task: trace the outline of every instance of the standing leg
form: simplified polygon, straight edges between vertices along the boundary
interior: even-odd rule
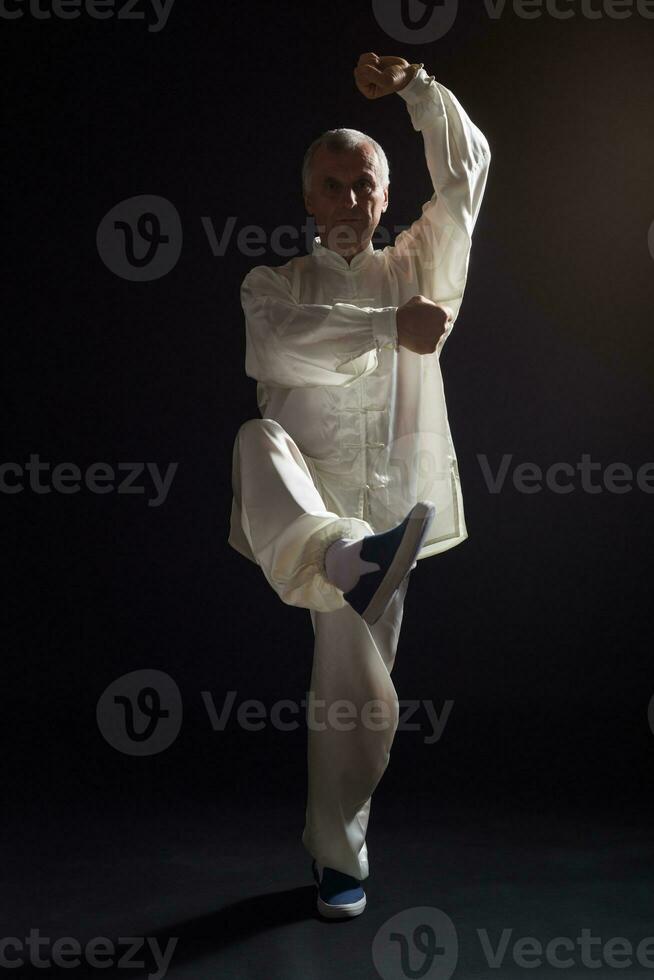
[[[250,419],[241,426],[234,444],[232,478],[234,501],[232,516],[232,541],[241,533],[269,583],[285,603],[322,612],[342,609],[347,605],[342,592],[325,577],[324,556],[329,544],[340,538],[358,539],[375,532],[364,520],[342,516],[327,510],[299,448],[281,425],[272,419]],[[348,607],[353,616],[358,616]]]
[[[305,826],[302,838],[305,847],[319,863],[362,880],[369,875],[366,835],[372,794],[386,769],[399,715],[397,694],[390,676],[396,653],[403,613],[403,604],[410,576],[409,572],[380,620],[370,627],[349,605],[330,613],[310,612],[315,634],[314,656],[307,712],[308,736],[308,795]],[[342,700],[340,712],[336,703]]]

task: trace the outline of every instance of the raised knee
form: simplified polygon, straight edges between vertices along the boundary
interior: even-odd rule
[[[277,433],[282,430],[282,426],[275,420],[266,418],[254,418],[246,421],[241,425],[238,431],[239,438],[248,437],[248,438]]]

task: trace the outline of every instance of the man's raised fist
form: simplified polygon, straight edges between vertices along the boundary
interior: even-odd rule
[[[404,59],[397,56],[379,56],[371,51],[361,55],[354,73],[356,86],[363,95],[370,99],[374,99],[402,90],[415,76],[417,69]]]
[[[434,352],[439,340],[449,327],[453,320],[453,314],[450,308],[436,303],[421,295],[416,295],[397,309],[396,320],[399,345],[415,353],[423,355]]]

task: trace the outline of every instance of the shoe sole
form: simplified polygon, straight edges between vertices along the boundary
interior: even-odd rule
[[[435,506],[420,501],[411,509],[408,524],[397,551],[386,574],[368,605],[361,615],[368,625],[373,625],[381,618],[393,595],[410,569],[422,544],[435,513]]]
[[[326,903],[322,899],[319,894],[317,900],[317,908],[319,913],[326,918],[334,919],[339,918],[348,918],[360,915],[365,909],[367,900],[365,894],[362,898],[354,903],[338,905]]]

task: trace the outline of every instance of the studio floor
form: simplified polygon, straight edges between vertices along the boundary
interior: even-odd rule
[[[488,813],[484,804],[456,809],[424,799],[373,799],[368,838],[371,873],[365,884],[368,905],[361,917],[344,922],[327,922],[317,915],[309,858],[300,841],[303,815],[296,792],[291,799],[257,798],[240,787],[231,802],[207,804],[173,799],[165,811],[148,812],[147,804],[117,800],[115,807],[48,805],[11,830],[3,862],[5,935],[19,941],[4,953],[8,960],[22,958],[14,977],[150,976],[198,980],[245,978],[324,980],[335,977],[375,978],[521,977],[525,976],[610,977],[618,970],[631,979],[654,976],[654,917],[652,913],[652,833],[631,814],[552,813],[529,810]],[[52,959],[54,941],[66,937],[77,939],[81,952],[79,964],[57,966]],[[85,951],[87,942],[105,938],[102,968]],[[36,930],[40,939],[39,955],[51,965],[37,965],[25,941]]]

